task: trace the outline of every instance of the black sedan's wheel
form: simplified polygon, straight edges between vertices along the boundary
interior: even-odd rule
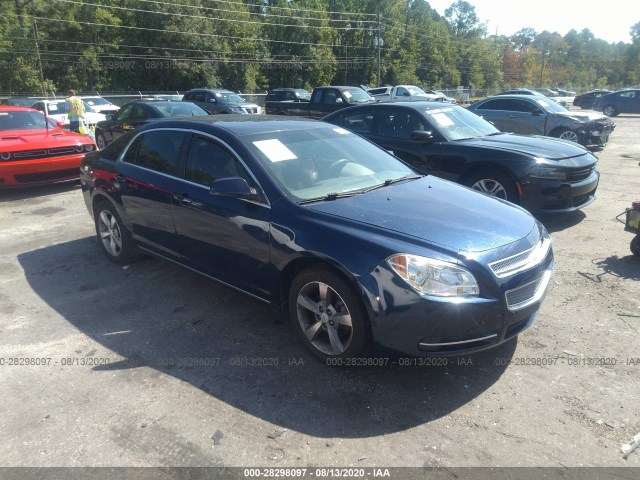
[[[555,132],[554,132],[556,137],[560,139],[567,140],[576,143],[580,143],[578,134],[574,131],[569,129],[562,129]]]
[[[605,105],[603,109],[603,113],[608,116],[617,116],[619,112],[617,110],[614,105]]]
[[[97,133],[96,131],[96,144],[99,150],[103,150],[107,145],[105,138],[103,133],[98,131]]]
[[[117,264],[126,264],[131,262],[139,256],[139,252],[124,225],[115,208],[109,202],[104,201],[97,204],[94,211],[95,215],[95,227],[101,248],[109,260]]]
[[[500,172],[494,171],[476,173],[467,179],[466,185],[482,193],[515,203],[519,203],[519,199],[514,182],[505,175]]]
[[[634,256],[640,256],[640,238],[636,235],[632,240],[630,244],[630,249]]]
[[[325,268],[310,268],[300,273],[294,280],[289,293],[289,313],[292,326],[297,332],[308,349],[316,356],[326,361],[332,358],[354,358],[368,355],[371,343],[370,336],[370,325],[360,300],[346,280]]]

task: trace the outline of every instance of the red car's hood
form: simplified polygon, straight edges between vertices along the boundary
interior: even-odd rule
[[[28,149],[49,148],[61,147],[72,145],[83,145],[89,143],[93,143],[90,138],[79,134],[58,129],[52,129],[48,130],[42,129],[28,129],[24,130],[5,130],[0,132],[0,152]]]

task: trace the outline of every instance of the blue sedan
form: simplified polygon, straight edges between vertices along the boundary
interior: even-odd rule
[[[496,346],[516,336],[535,321],[551,275],[553,256],[550,239],[543,226],[522,208],[439,178],[419,174],[381,148],[349,131],[323,122],[282,117],[231,115],[156,121],[124,135],[102,150],[86,155],[80,170],[84,201],[93,218],[100,247],[108,259],[121,265],[131,262],[142,252],[179,264],[277,308],[289,317],[292,327],[309,351],[329,363],[385,352],[412,355],[447,355],[468,353]]]

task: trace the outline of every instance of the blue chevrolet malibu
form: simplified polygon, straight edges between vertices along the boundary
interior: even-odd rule
[[[553,260],[551,242],[543,226],[522,208],[436,177],[420,175],[392,155],[359,136],[337,126],[318,121],[280,117],[220,116],[158,121],[124,135],[103,150],[88,154],[80,167],[84,200],[94,219],[99,244],[109,260],[124,265],[142,252],[179,264],[277,308],[288,316],[294,331],[313,354],[328,361],[393,351],[409,355],[446,355],[468,353],[492,347],[516,336],[534,322],[549,283]]]

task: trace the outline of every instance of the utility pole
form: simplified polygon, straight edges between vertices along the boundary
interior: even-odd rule
[[[382,43],[381,32],[380,13],[378,10],[377,15],[377,36],[376,40],[377,50],[377,86],[380,87],[381,83],[381,49]]]
[[[33,31],[36,50],[38,64],[41,84],[41,93],[44,97],[45,93],[45,84],[44,79],[43,68],[40,54],[38,37],[37,24],[35,20],[33,22]]]

